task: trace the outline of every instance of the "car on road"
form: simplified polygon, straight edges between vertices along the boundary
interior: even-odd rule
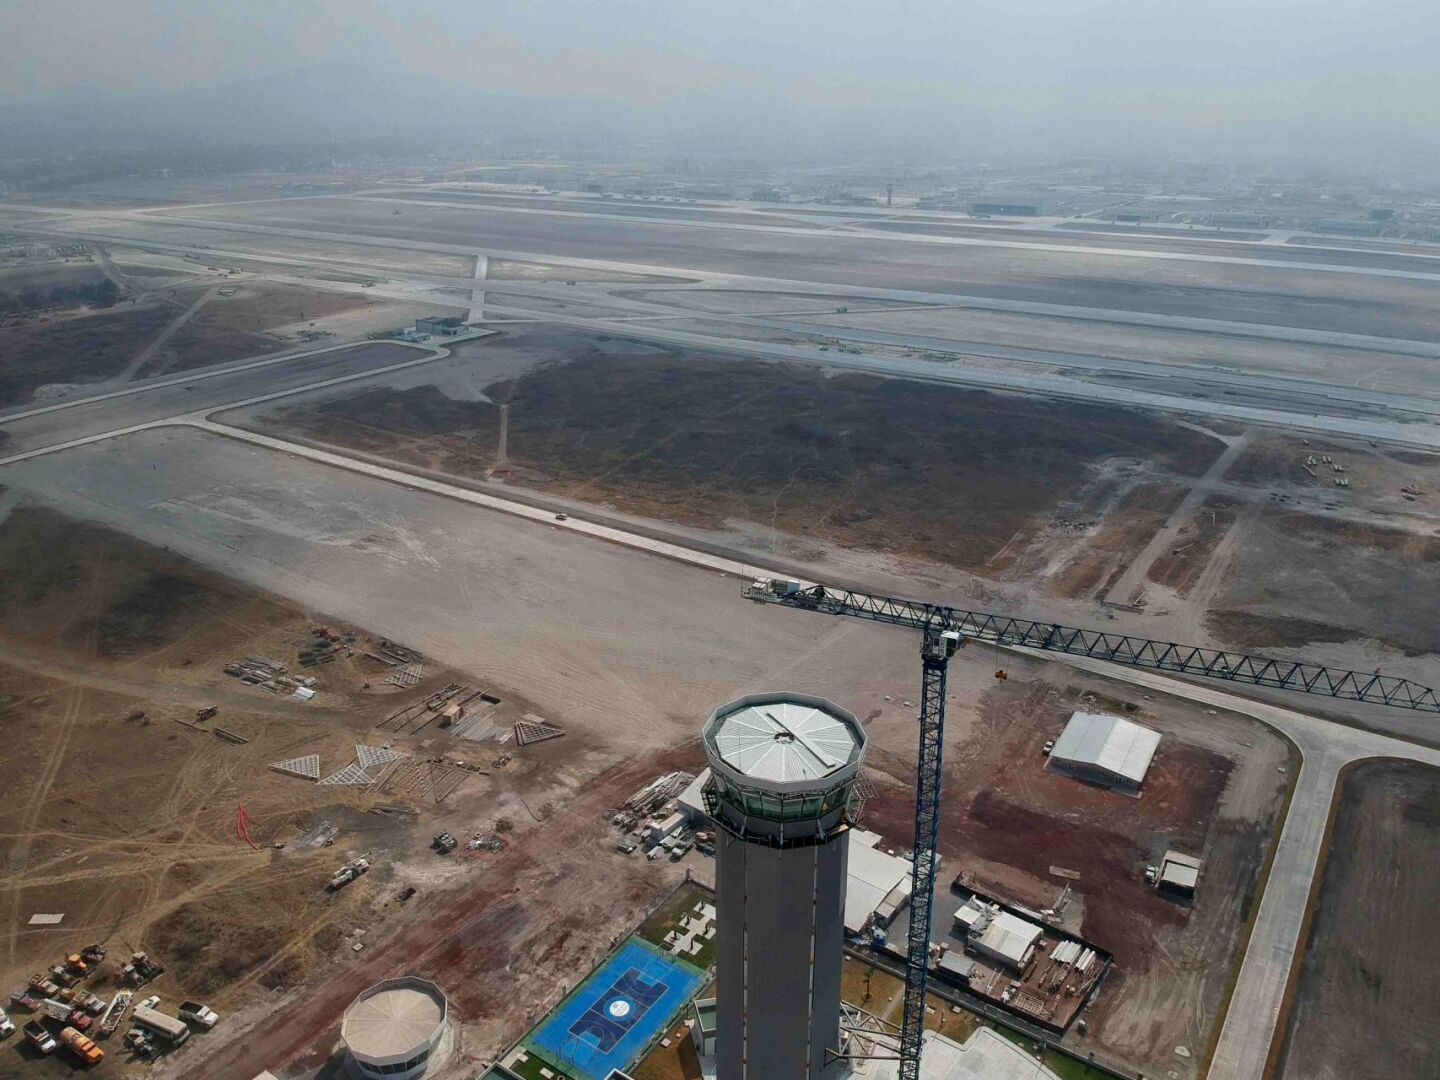
[[[568,521],[568,514],[562,512],[555,514],[555,521]]]

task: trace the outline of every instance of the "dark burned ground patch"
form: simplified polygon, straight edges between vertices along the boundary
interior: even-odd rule
[[[1231,647],[1240,649],[1297,647],[1312,643],[1333,643],[1349,641],[1356,636],[1356,632],[1345,627],[1308,619],[1283,616],[1271,616],[1236,610],[1220,610],[1206,613],[1205,623],[1208,630]]]
[[[354,920],[368,893],[382,886],[367,876],[356,885],[333,895],[325,892],[325,883],[334,868],[327,862],[315,860],[291,869],[270,868],[242,887],[223,890],[182,905],[152,924],[147,939],[154,952],[165,958],[171,977],[195,995],[213,996],[247,979],[268,990],[292,989],[338,951],[343,939],[342,920]],[[186,887],[185,864],[178,864],[167,877],[177,890]]]
[[[0,578],[0,634],[13,634],[33,644],[58,645],[107,658],[120,658],[162,647],[192,633],[206,623],[219,623],[218,616],[240,617],[256,628],[294,618],[293,610],[276,600],[259,596],[203,568],[145,546],[105,528],[68,519],[44,508],[21,506],[0,527],[0,565],[7,570]],[[84,613],[76,618],[77,605]]]
[[[860,375],[829,377],[816,369],[794,365],[600,354],[588,351],[567,364],[545,367],[491,393],[509,392],[509,459],[545,488],[571,496],[613,503],[635,512],[712,526],[734,517],[852,545],[926,555],[966,567],[979,567],[1011,538],[1085,481],[1090,466],[1112,457],[1146,460],[1179,474],[1199,474],[1219,449],[1216,441],[1169,421],[1122,409],[971,391]],[[404,391],[380,389],[278,412],[271,422],[315,436],[368,449],[385,449],[419,438],[444,448],[447,468],[472,474],[493,462],[499,411],[487,402],[452,402],[433,386]]]
[[[1241,648],[1265,643],[1276,647],[1373,638],[1413,655],[1440,651],[1440,625],[1435,621],[1433,599],[1440,591],[1440,538],[1403,530],[1300,513],[1269,510],[1263,513],[1237,549],[1235,572],[1208,619],[1210,627],[1225,643]]]
[[[1440,879],[1433,871],[1440,858],[1440,770],[1413,763],[1374,760],[1354,767],[1345,779],[1310,936],[1302,964],[1277,1076],[1310,1080],[1336,1080],[1381,1075],[1394,1080],[1418,1080],[1440,1076],[1440,1043],[1434,1039],[1434,1004],[1440,1000],[1440,937],[1433,932],[1434,910],[1440,903]]]
[[[175,316],[176,309],[166,304],[126,306],[102,314],[24,323],[0,328],[0,404],[15,404],[30,401],[35,388],[52,383],[87,382],[101,380],[117,373]]]

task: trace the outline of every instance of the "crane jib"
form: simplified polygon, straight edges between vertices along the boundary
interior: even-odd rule
[[[802,587],[794,581],[760,580],[745,588],[745,595],[752,600],[924,630],[955,630],[968,640],[1077,655],[1130,666],[1419,711],[1440,713],[1440,692],[1403,678],[1279,659],[1028,620],[816,585]]]

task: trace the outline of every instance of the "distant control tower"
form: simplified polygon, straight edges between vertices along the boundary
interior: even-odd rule
[[[705,725],[703,739],[712,776],[704,792],[708,810],[718,824],[717,877],[716,1080],[833,1080],[845,1074],[845,1063],[832,1060],[838,1046],[851,791],[867,740],[854,715],[823,699],[791,692],[743,697],[716,710]]]

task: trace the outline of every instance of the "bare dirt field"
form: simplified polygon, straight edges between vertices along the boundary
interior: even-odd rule
[[[1085,682],[1055,666],[1025,665],[976,656],[964,668],[1004,666],[1011,678],[950,710],[963,717],[947,743],[941,833],[941,886],[961,875],[969,887],[1038,909],[1054,906],[1068,880],[1073,888],[1063,915],[1068,928],[1114,954],[1116,961],[1087,1017],[1089,1033],[1071,1030],[1067,1044],[1153,1075],[1165,1069],[1193,1077],[1214,1034],[1216,1013],[1239,951],[1292,767],[1286,746],[1255,723]],[[1088,785],[1045,768],[1042,742],[1057,735],[1075,708],[1121,713],[1162,732],[1163,738],[1139,799]],[[869,760],[880,794],[866,804],[863,824],[907,848],[913,823],[908,758],[880,752]],[[1205,858],[1205,871],[1193,906],[1166,899],[1145,883],[1144,869],[1170,847]],[[1052,866],[1077,873],[1077,880],[1051,874]],[[1185,1046],[1192,1057],[1176,1057],[1175,1047]]]
[[[1434,933],[1434,911],[1440,903],[1440,880],[1433,871],[1440,859],[1440,771],[1414,763],[1369,760],[1352,767],[1344,778],[1307,946],[1303,954],[1277,1075],[1298,1080],[1343,1080],[1365,1076],[1410,1080],[1440,1076],[1440,1049],[1434,1041],[1434,1003],[1440,999],[1440,940]]]
[[[1267,509],[1239,544],[1233,574],[1208,620],[1216,635],[1239,646],[1290,645],[1371,637],[1410,655],[1440,652],[1440,628],[1434,620],[1431,600],[1440,588],[1440,536],[1378,523]]]
[[[337,645],[337,661],[305,670],[296,663],[296,641],[313,640],[314,614],[106,530],[22,505],[0,525],[0,562],[9,569],[0,588],[0,740],[0,786],[15,795],[1,811],[0,984],[10,991],[91,940],[107,943],[112,954],[86,986],[108,997],[130,948],[145,948],[169,968],[148,990],[170,999],[202,997],[228,1016],[297,986],[355,953],[356,932],[378,932],[391,914],[425,909],[434,896],[483,876],[502,853],[464,851],[445,861],[426,849],[434,827],[500,836],[506,849],[526,842],[605,761],[582,734],[528,748],[461,741],[436,722],[414,735],[376,724],[452,681],[455,673],[430,663],[412,688],[385,684],[386,667],[364,657],[373,640],[358,634],[354,650]],[[438,752],[481,769],[442,803],[402,788],[326,786],[276,772],[270,763],[314,753],[325,774],[354,759],[356,743],[389,744],[426,760]],[[608,867],[593,860],[596,837],[570,824],[557,837],[574,845],[572,875],[595,874],[592,910],[578,912],[568,900],[535,914],[537,928],[552,930],[566,915],[593,929],[608,902]],[[283,659],[316,679],[316,698],[303,704],[225,676],[224,664],[249,654]],[[63,1061],[30,1062],[14,1039],[0,1056],[0,1075],[57,1075]],[[667,863],[611,885],[641,900],[681,871]],[[339,865],[363,852],[375,863],[370,873],[333,896],[323,886]],[[509,694],[493,711],[497,720],[517,719],[535,706]],[[535,971],[556,984],[569,958],[552,949]],[[121,1076],[126,1066],[117,1035],[98,1073]],[[64,913],[59,927],[30,927],[30,915]],[[333,848],[307,842],[318,828],[333,840]],[[241,805],[253,847],[236,832]],[[197,708],[217,704],[218,716],[198,721]],[[518,928],[532,916],[529,908],[511,921]]]
[[[853,375],[833,376],[805,367],[693,357],[637,344],[629,355],[595,352],[580,339],[569,363],[539,368],[486,391],[492,401],[456,401],[427,386],[401,392],[378,388],[274,413],[271,427],[373,451],[398,452],[459,475],[488,476],[500,472],[514,482],[662,518],[713,526],[731,517],[760,522],[782,530],[877,550],[921,554],[968,569],[982,566],[1086,479],[1091,468],[1122,457],[1184,476],[1202,471],[1219,447],[1212,439],[1168,421],[1117,409],[966,391]],[[508,467],[497,471],[499,400],[508,403]]]

